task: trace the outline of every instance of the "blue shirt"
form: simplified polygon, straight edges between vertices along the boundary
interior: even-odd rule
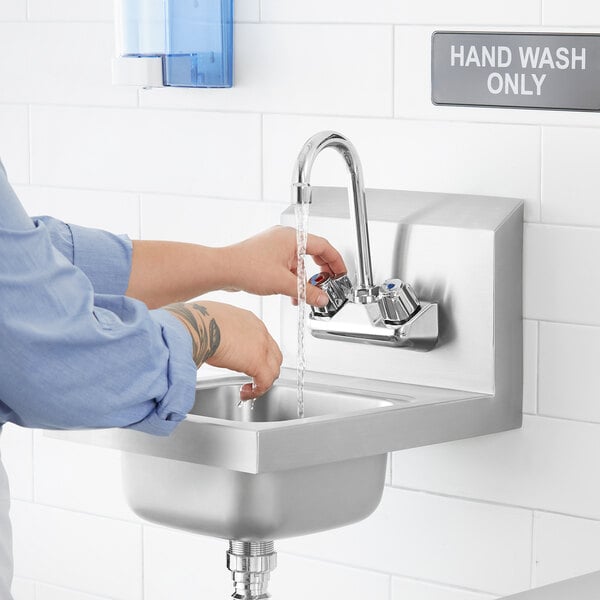
[[[49,217],[29,218],[8,182],[4,168],[0,162],[0,424],[9,421],[23,426],[52,429],[129,427],[157,435],[168,435],[188,412],[194,402],[196,375],[191,338],[184,326],[171,314],[163,310],[149,311],[144,303],[124,296],[131,271],[131,243],[128,238],[67,224]]]

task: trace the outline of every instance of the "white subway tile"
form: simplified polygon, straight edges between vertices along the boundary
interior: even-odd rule
[[[13,581],[11,592],[14,600],[37,600],[35,594],[35,583],[31,581],[17,578],[16,577]]]
[[[441,28],[437,26],[414,27],[400,26],[396,27],[395,50],[395,116],[403,118],[408,118],[507,123],[595,126],[600,125],[600,113],[519,109],[441,106],[434,105],[431,100],[431,38],[433,33]],[[499,27],[489,26],[480,26],[479,31],[498,31]],[[446,26],[444,30],[464,30],[465,26]],[[541,31],[538,27],[528,27],[522,31]],[[489,6],[490,3],[478,3],[482,6]],[[572,33],[577,33],[581,30],[574,28]],[[503,3],[491,3],[499,6]],[[515,31],[514,26],[509,31]]]
[[[292,166],[303,144],[311,135],[321,130],[334,129],[348,136],[355,145],[362,159],[367,187],[515,197],[525,199],[530,206],[529,211],[535,211],[539,196],[539,131],[534,127],[479,124],[399,121],[394,120],[342,119],[274,116],[264,116],[264,177],[265,199],[289,203]],[[334,152],[323,153],[315,165],[312,178],[314,184],[347,186],[348,174],[342,159]]]
[[[0,62],[0,79],[10,84],[0,86],[0,102],[61,104],[137,106],[137,88],[111,85],[111,59],[114,54],[113,28],[109,23],[28,23],[20,24],[0,24],[0,52],[6,57],[11,57]],[[81,5],[93,5],[95,2],[82,2]]]
[[[182,108],[347,115],[393,116],[392,60],[393,30],[386,26],[356,26],[334,27],[322,25],[281,25],[248,24],[236,26],[235,85],[230,89],[203,90],[166,87],[142,91],[140,97],[142,106]]]
[[[525,318],[593,325],[600,325],[600,305],[597,300],[600,295],[600,271],[592,267],[594,258],[600,255],[600,230],[594,229],[530,224],[525,226],[524,249],[524,314]]]
[[[27,0],[3,0],[0,6],[0,21],[19,21],[27,19]]]
[[[600,570],[600,522],[542,513],[536,513],[534,523],[534,582],[536,586],[542,586]]]
[[[261,0],[262,21],[288,21],[354,23],[400,23],[471,24],[538,24],[540,16],[540,0],[509,0],[502,2],[483,2],[476,0],[457,0],[451,3],[444,0],[432,0],[428,2],[399,2],[395,0],[372,0],[367,3],[360,0],[331,0],[324,2],[317,0],[306,0],[299,2],[276,0]]]
[[[600,372],[598,368],[598,359],[600,355],[600,328],[548,323],[540,323],[539,412],[545,415],[600,423]]]
[[[256,22],[260,20],[260,0],[238,0],[234,2],[235,20],[237,22]]]
[[[260,196],[260,119],[259,115],[118,109],[45,107],[32,107],[32,136],[33,183],[43,185],[124,191],[140,191],[255,199]]]
[[[27,183],[29,179],[29,132],[27,107],[14,105],[0,106],[0,158],[7,172],[8,178],[12,184]]]
[[[600,6],[595,2],[588,0],[573,0],[566,2],[563,0],[543,0],[543,25],[573,26],[588,27],[600,24]]]
[[[29,8],[29,20],[78,22],[83,21],[112,21],[113,17],[113,0],[95,0],[91,1],[71,0],[52,0],[52,3],[45,0],[28,0]]]
[[[67,222],[78,225],[102,229],[118,234],[126,234],[135,239],[139,238],[140,224],[139,200],[137,194],[127,193],[105,192],[31,186],[16,186],[16,192],[29,215],[34,216],[49,215]]]
[[[393,466],[393,484],[397,486],[518,506],[528,507],[592,518],[600,518],[600,479],[589,474],[600,472],[600,425],[581,423],[525,415],[523,429],[444,444],[395,452]]]
[[[394,577],[392,583],[392,593],[391,600],[491,600],[496,597],[491,595],[427,583],[418,581]]]
[[[184,197],[142,194],[142,238],[153,240],[166,240],[200,244],[210,246],[223,246],[243,240],[278,223],[265,203],[220,199]]]
[[[371,517],[358,524],[331,531],[279,542],[282,551],[388,573],[433,581],[496,593],[508,594],[528,587],[531,549],[531,515],[529,511],[439,497],[427,494],[386,488],[381,505]]]
[[[334,598],[342,598],[346,600],[388,600],[390,592],[390,577],[386,575],[315,560],[279,553],[278,558],[278,565],[271,578],[270,590],[274,598],[284,598],[288,600],[330,600]]]
[[[227,541],[190,534],[172,529],[144,526],[144,600],[196,600],[200,598],[225,598],[233,589],[230,572],[227,570],[225,557],[228,546]]]
[[[583,128],[545,128],[543,135],[542,194],[542,221],[549,223],[600,226],[600,204],[598,200],[598,191],[600,184],[600,176],[595,159],[600,151],[600,130]]]
[[[35,600],[109,600],[98,596],[89,594],[48,585],[38,583],[36,586],[36,593]]]
[[[534,321],[524,320],[523,328],[524,340],[523,355],[524,361],[523,384],[523,412],[534,415],[537,411],[538,379],[538,323]]]
[[[118,600],[142,600],[142,563],[141,526],[133,524],[46,507],[17,501],[13,503],[11,514],[13,523],[15,566],[15,575],[37,581]]]
[[[32,430],[22,428],[12,424],[4,424],[0,438],[1,445],[2,461],[8,475],[11,495],[12,499],[33,500],[33,434]]]
[[[122,489],[120,451],[73,443],[47,438],[42,431],[36,433],[34,442],[35,486],[35,500],[39,503],[82,512],[128,520],[138,520],[128,506]]]

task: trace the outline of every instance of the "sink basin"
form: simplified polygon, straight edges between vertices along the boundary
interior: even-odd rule
[[[123,484],[128,503],[140,517],[153,522],[226,539],[245,540],[271,540],[310,533],[349,524],[365,518],[378,506],[384,486],[388,451],[469,435],[470,427],[482,428],[475,415],[486,407],[489,398],[481,394],[308,372],[305,384],[305,418],[297,418],[295,370],[285,369],[271,390],[255,402],[254,410],[248,402],[239,405],[239,387],[249,379],[241,376],[216,377],[198,384],[194,408],[168,439],[133,431],[117,429],[47,433],[54,437],[124,450],[122,457]],[[451,405],[454,417],[461,413],[464,418],[449,419],[446,412]]]
[[[122,460],[124,490],[129,502],[136,514],[150,521],[227,539],[246,540],[270,540],[313,532],[354,522],[368,516],[379,504],[385,480],[386,453],[336,462],[253,474],[210,466],[132,453],[126,453]],[[308,384],[305,391],[305,420],[298,420],[295,381],[282,379],[253,405],[248,401],[239,406],[239,388],[247,379],[241,377],[231,380],[209,382],[199,386],[194,407],[187,418],[189,422],[201,423],[207,418],[233,423],[272,424],[306,424],[321,417],[358,414],[392,406],[392,401],[374,399],[343,388],[335,392],[317,384]],[[311,442],[310,451],[319,453],[319,446],[328,446],[327,436]],[[283,452],[294,452],[294,446],[286,444]]]

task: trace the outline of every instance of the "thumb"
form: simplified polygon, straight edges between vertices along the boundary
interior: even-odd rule
[[[329,301],[327,294],[317,287],[307,282],[306,285],[306,300],[309,305],[323,307],[327,305]],[[297,298],[297,277],[289,271],[286,277],[282,292],[283,293],[293,298]]]

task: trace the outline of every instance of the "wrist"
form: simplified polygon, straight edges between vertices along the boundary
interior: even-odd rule
[[[218,257],[217,261],[219,265],[219,271],[221,276],[221,280],[219,288],[226,291],[240,291],[243,287],[240,275],[240,267],[241,261],[239,255],[238,244],[227,246],[215,249],[218,253]]]

